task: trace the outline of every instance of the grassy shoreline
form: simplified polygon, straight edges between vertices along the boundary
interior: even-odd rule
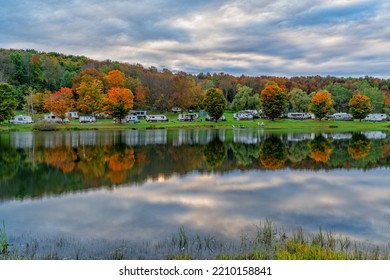
[[[77,120],[72,120],[67,124],[60,124],[56,126],[56,130],[116,130],[139,129],[179,129],[224,128],[228,129],[237,128],[254,128],[268,130],[276,130],[292,132],[297,131],[308,131],[312,132],[319,131],[331,131],[335,132],[350,131],[379,130],[390,130],[390,122],[361,122],[357,120],[353,121],[330,121],[308,120],[300,120],[280,119],[273,121],[266,119],[247,120],[239,121],[234,120],[232,112],[225,112],[226,121],[216,122],[205,121],[204,116],[193,122],[182,122],[177,120],[177,114],[169,113],[167,115],[169,122],[146,122],[143,118],[138,124],[128,123],[118,124],[114,123],[109,119],[99,120],[95,123],[81,123]],[[19,131],[33,131],[36,126],[29,124],[6,124],[4,123],[0,125],[0,132]]]
[[[390,260],[390,244],[384,245],[377,245],[366,242],[355,241],[346,236],[338,235],[331,231],[324,231],[320,228],[318,232],[311,234],[303,231],[301,227],[288,232],[275,226],[269,219],[255,227],[252,231],[241,234],[237,241],[225,241],[213,236],[203,236],[186,232],[182,226],[170,237],[161,240],[132,242],[133,241],[80,240],[62,236],[50,239],[43,237],[28,238],[24,235],[22,239],[8,240],[3,229],[3,241],[0,245],[0,260],[22,260],[29,259],[33,260],[66,259],[78,260],[83,259],[129,260],[144,259],[175,260],[298,260]]]

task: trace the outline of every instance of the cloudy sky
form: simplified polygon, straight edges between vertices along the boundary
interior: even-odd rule
[[[361,0],[179,0],[109,0],[0,0],[0,48],[33,49],[41,51],[53,51],[67,54],[82,55],[95,59],[103,60],[108,59],[132,63],[140,63],[146,67],[153,66],[196,74],[200,72],[223,72],[235,75],[276,75],[287,76],[310,75],[361,76],[390,77],[390,0],[367,1]]]

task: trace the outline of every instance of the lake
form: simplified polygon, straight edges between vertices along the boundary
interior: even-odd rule
[[[301,227],[308,232],[317,232],[320,228],[359,241],[377,244],[388,244],[390,237],[390,135],[380,131],[341,133],[275,133],[261,129],[237,129],[212,129],[92,131],[38,132],[13,132],[0,134],[0,222],[4,222],[6,234],[13,247],[28,256],[40,258],[55,250],[62,254],[59,258],[108,258],[108,253],[125,244],[131,247],[126,253],[134,258],[158,258],[166,253],[166,243],[184,232],[188,235],[211,240],[239,241],[266,220],[272,221],[273,225],[288,230]]]

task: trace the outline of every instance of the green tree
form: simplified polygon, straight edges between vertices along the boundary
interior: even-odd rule
[[[16,100],[15,97],[15,91],[13,87],[10,84],[6,83],[0,83],[0,123],[6,120],[8,120],[14,116],[14,111],[18,105]]]
[[[208,166],[214,169],[215,168],[221,165],[226,156],[226,149],[224,145],[217,136],[212,141],[207,144],[204,149],[204,154],[205,160]]]
[[[211,88],[206,91],[204,102],[204,107],[207,113],[216,121],[222,116],[226,107],[227,103],[227,102],[221,90],[217,88]]]
[[[311,101],[309,96],[307,93],[300,89],[295,88],[289,92],[288,95],[288,99],[291,106],[292,111],[297,112],[308,112]]]
[[[337,112],[348,112],[348,103],[350,99],[351,99],[353,95],[353,91],[352,89],[348,89],[345,85],[339,83],[335,83],[327,86],[325,89],[331,93],[332,99],[334,103],[333,106]]]
[[[372,110],[371,102],[369,97],[361,94],[359,92],[353,96],[350,100],[348,104],[349,104],[350,112],[353,116],[355,119],[359,119],[360,121],[368,115]]]
[[[368,96],[370,99],[372,107],[372,112],[375,113],[379,113],[383,112],[384,105],[385,101],[385,97],[384,96],[378,88],[374,88],[370,87],[371,88],[367,88],[363,89],[362,94]]]
[[[242,86],[240,87],[239,87],[238,91],[233,100],[231,104],[232,109],[238,111],[240,111],[244,109],[253,109],[248,107],[248,102],[253,89],[247,86]]]
[[[331,98],[331,94],[328,91],[324,90],[323,91],[319,91],[314,94],[312,98],[312,103],[310,107],[310,111],[315,114],[316,118],[320,119],[320,120],[328,114],[329,114],[332,109],[333,101]]]
[[[260,95],[261,100],[263,113],[273,121],[275,118],[280,117],[287,107],[287,97],[285,91],[275,83],[268,83],[265,88],[261,92],[261,97]]]

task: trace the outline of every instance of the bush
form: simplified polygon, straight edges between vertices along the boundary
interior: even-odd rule
[[[44,121],[40,121],[34,124],[33,127],[34,130],[43,131],[55,131],[59,129],[59,127],[57,123],[43,120]]]

